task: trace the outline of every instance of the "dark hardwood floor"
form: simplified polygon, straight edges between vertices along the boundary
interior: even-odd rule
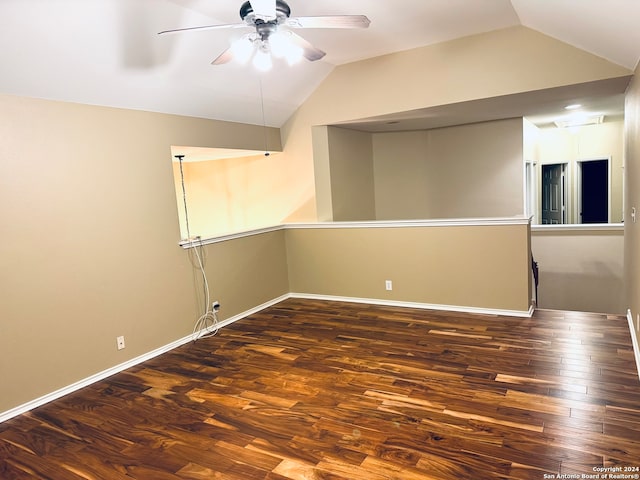
[[[606,478],[593,467],[627,467],[630,475],[640,475],[640,387],[625,317],[539,310],[529,319],[290,299],[220,330],[217,336],[189,344],[0,425],[0,479],[14,479],[320,479],[373,480],[394,479],[541,479],[564,474],[586,474]]]

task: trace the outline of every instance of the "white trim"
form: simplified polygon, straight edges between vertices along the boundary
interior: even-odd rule
[[[532,233],[547,232],[559,232],[566,231],[578,232],[601,231],[624,231],[624,223],[611,223],[609,224],[570,224],[558,225],[544,224],[532,225],[531,228]]]
[[[274,305],[291,297],[289,294],[286,294],[245,311],[232,317],[230,317],[222,321],[218,322],[217,327],[222,328],[231,324],[246,317],[254,314],[258,312]]]
[[[292,229],[330,229],[353,228],[400,228],[458,226],[488,226],[511,225],[525,225],[530,224],[531,220],[528,216],[513,216],[515,217],[440,219],[435,219],[388,221],[360,221],[336,222],[291,223],[238,232],[221,236],[204,238],[198,238],[192,241],[186,240],[179,241],[178,245],[186,249],[195,246],[205,245],[283,230]]]
[[[0,412],[0,423],[69,394],[139,364],[190,342],[194,340],[194,333],[163,346],[83,379],[79,381],[33,400],[4,412]],[[218,329],[226,326],[286,299],[289,298],[289,295],[283,295],[244,312],[224,320],[218,323]]]
[[[495,218],[470,218],[448,219],[416,220],[384,221],[365,221],[302,223],[286,224],[284,227],[288,229],[324,229],[347,228],[400,228],[423,227],[462,226],[485,226],[508,225],[525,225],[529,223],[529,218],[524,216],[516,216],[518,217]]]
[[[532,304],[527,311],[519,310],[508,310],[460,306],[444,305],[402,301],[395,301],[369,298],[347,297],[327,295],[321,295],[301,293],[290,293],[288,297],[315,300],[324,300],[331,301],[361,303],[375,305],[402,307],[430,310],[436,310],[475,314],[497,316],[523,317],[528,318],[532,316],[534,312],[534,308]]]
[[[634,325],[632,313],[630,309],[627,309],[627,318],[631,336],[634,354],[637,370],[638,376],[640,380],[640,348],[636,331]]]
[[[227,241],[260,234],[281,230],[283,229],[283,225],[277,225],[268,227],[238,232],[236,233],[213,237],[201,238],[197,237],[193,240],[180,240],[178,244],[185,249],[194,247],[195,246],[205,245]]]

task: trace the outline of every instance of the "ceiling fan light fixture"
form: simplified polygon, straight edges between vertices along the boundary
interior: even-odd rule
[[[275,58],[282,58],[286,57],[287,50],[290,42],[285,33],[281,31],[277,31],[270,35],[268,40],[269,42],[271,52]]]
[[[253,54],[254,50],[254,45],[252,40],[249,36],[245,36],[233,42],[230,49],[236,62],[242,64],[247,64]]]
[[[293,44],[289,44],[288,53],[284,56],[289,66],[295,65],[302,60],[304,52],[302,48],[297,45]]]
[[[243,23],[207,25],[160,31],[159,34],[166,34],[190,31],[199,31],[228,28],[254,27],[255,32],[247,35],[240,41],[235,42],[212,61],[212,65],[223,65],[235,60],[238,63],[247,63],[253,54],[253,65],[260,70],[269,70],[272,66],[271,54],[276,58],[284,58],[290,66],[304,58],[311,62],[321,60],[327,53],[315,47],[301,36],[287,29],[279,31],[280,26],[296,29],[311,28],[367,28],[371,21],[364,15],[335,15],[296,17],[291,18],[291,9],[285,0],[247,0],[241,5],[239,13]]]
[[[266,44],[264,43],[259,46],[253,58],[253,66],[258,70],[264,72],[269,70],[272,68],[272,64],[271,55]]]
[[[270,51],[275,58],[284,58],[290,66],[295,64],[300,61],[303,57],[304,52],[302,48],[294,43],[291,38],[292,37],[291,32],[278,30],[269,37]]]

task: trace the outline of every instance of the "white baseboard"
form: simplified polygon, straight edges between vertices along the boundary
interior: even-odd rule
[[[518,311],[428,304],[411,302],[393,301],[368,298],[345,297],[296,293],[288,293],[222,321],[217,324],[217,328],[222,328],[289,298],[350,302],[370,304],[434,310],[439,310],[489,315],[500,315],[522,317],[530,317],[533,312],[533,306],[527,311]],[[95,374],[72,384],[23,404],[4,412],[0,412],[0,423],[57,399],[148,360],[181,346],[193,340],[195,335],[191,334],[166,345]],[[637,345],[637,340],[634,335],[634,349],[636,353],[636,361],[639,361]]]
[[[281,296],[264,303],[260,305],[245,311],[239,314],[221,321],[217,324],[218,328],[222,328],[253,314],[265,309],[289,298],[290,298],[290,294],[286,294]]]
[[[85,378],[72,384],[23,404],[4,412],[0,412],[0,423],[57,399],[139,364],[188,343],[194,339],[195,335],[191,334],[175,341],[139,356]],[[218,329],[227,326],[241,319],[288,298],[288,295],[284,295],[239,314],[224,320],[218,323]]]
[[[498,315],[516,317],[532,317],[534,310],[533,304],[528,310],[508,310],[446,305],[421,303],[415,302],[397,301],[368,298],[348,297],[325,295],[320,295],[301,293],[290,293],[288,298],[297,298],[334,301],[361,303],[376,305],[392,306],[432,310],[450,311],[455,312],[488,315]]]
[[[633,349],[639,379],[640,381],[640,347],[638,341],[638,337],[634,325],[632,312],[629,308],[627,311],[627,317],[630,333],[632,340]]]
[[[167,352],[184,344],[189,342],[193,336],[189,335],[159,348],[97,373],[79,381],[4,412],[0,412],[0,423],[21,414],[64,396],[129,368],[150,359]]]

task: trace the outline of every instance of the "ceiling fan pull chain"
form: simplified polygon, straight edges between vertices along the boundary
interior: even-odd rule
[[[263,126],[264,142],[265,156],[269,156],[271,154],[268,150],[268,140],[266,122],[265,118],[264,101],[263,92],[262,79],[260,76],[259,78],[260,96]]]

